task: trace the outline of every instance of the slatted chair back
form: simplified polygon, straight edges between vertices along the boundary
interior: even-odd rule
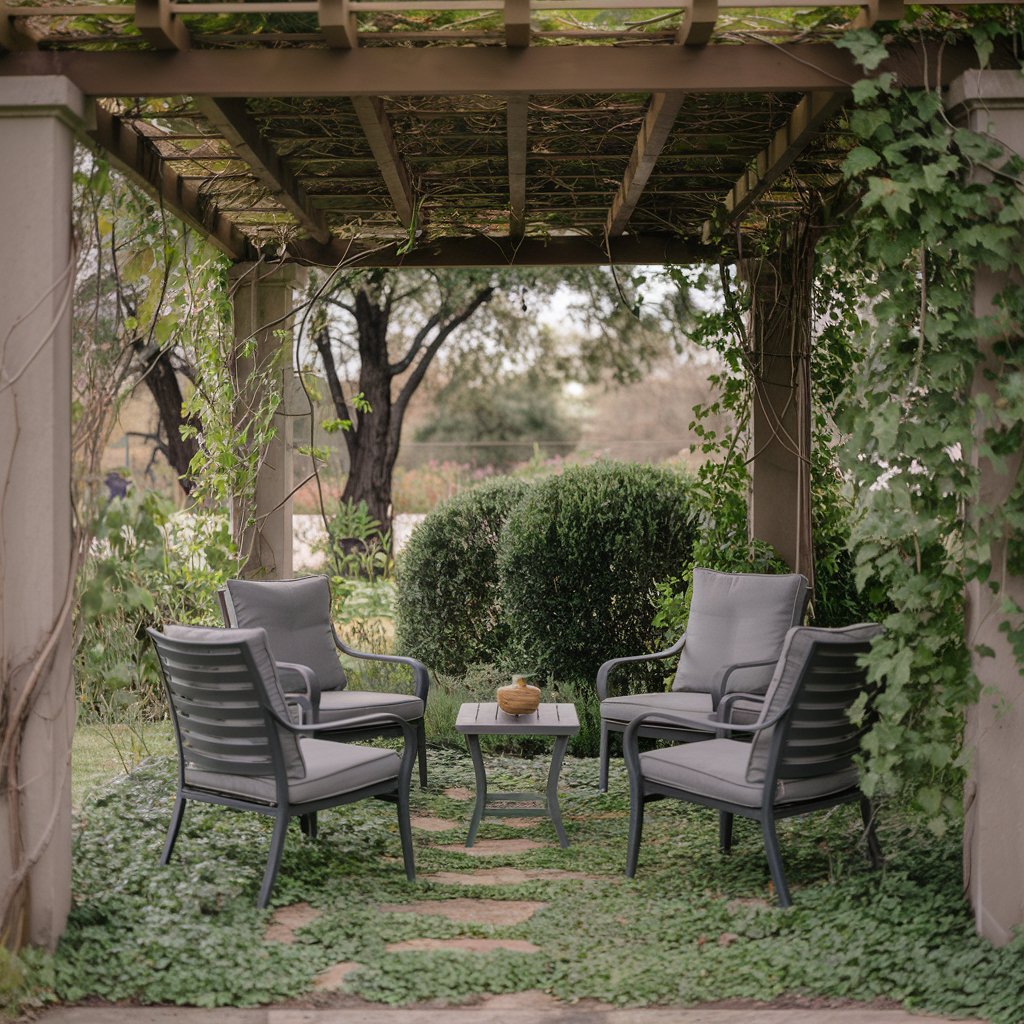
[[[263,630],[201,630],[168,626],[163,634],[149,630],[157,652],[172,714],[182,768],[220,774],[278,778],[279,782],[305,775],[305,767],[296,737],[275,723],[270,711],[287,720],[288,709],[278,683]]]
[[[849,774],[855,779],[854,757],[868,723],[855,724],[850,718],[850,710],[866,688],[866,671],[859,662],[870,648],[872,638],[882,631],[876,624],[861,624],[840,629],[818,629],[804,626],[790,630],[761,715],[765,721],[789,707],[788,713],[778,724],[755,735],[746,776],[750,782],[808,779]]]

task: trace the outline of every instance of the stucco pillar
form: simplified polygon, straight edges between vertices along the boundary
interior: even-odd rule
[[[257,478],[253,506],[244,509],[237,501],[232,509],[233,532],[242,550],[250,553],[243,572],[249,578],[282,579],[292,576],[292,488],[293,434],[291,414],[297,383],[292,367],[291,346],[295,289],[303,272],[293,264],[239,263],[230,269],[229,278],[233,305],[235,339],[236,423],[243,424],[259,398],[263,380],[274,379],[281,388],[281,403],[273,421],[275,435],[264,452]],[[248,355],[242,350],[254,342]]]
[[[1000,946],[1011,940],[1012,930],[1024,924],[1024,691],[1024,681],[1001,626],[1006,621],[1001,609],[1003,595],[1024,604],[1024,578],[1008,570],[1006,541],[992,544],[992,580],[999,583],[1000,593],[995,595],[987,584],[968,584],[967,639],[973,650],[981,644],[995,652],[990,658],[973,655],[973,666],[983,687],[979,703],[968,710],[965,740],[972,761],[965,793],[964,881],[979,933]],[[1013,152],[1024,155],[1024,79],[1016,72],[972,71],[960,77],[950,87],[947,102],[952,118],[980,133],[991,134]],[[998,466],[972,456],[980,472],[980,501],[975,516],[1000,506],[1013,489],[1022,467],[1021,451]],[[994,349],[996,342],[1024,346],[1024,332],[1018,323],[978,337],[982,358],[973,380],[973,394],[994,394],[995,385],[987,376],[1000,365]],[[998,313],[993,300],[1007,283],[1006,275],[982,269],[975,280],[975,313],[983,317]],[[988,425],[983,419],[975,425],[979,437]]]
[[[72,546],[70,425],[71,407],[71,301],[75,270],[71,234],[71,191],[74,131],[84,112],[83,96],[65,77],[54,77],[0,78],[0,218],[6,243],[0,247],[0,727],[8,744],[19,707],[28,707],[20,740],[17,777],[13,781],[0,767],[0,907],[14,908],[6,923],[8,944],[30,943],[53,949],[64,928],[71,898],[71,828],[70,761],[75,712],[71,662]],[[11,881],[28,865],[26,898],[10,903]],[[12,797],[18,801],[18,816],[13,815]]]
[[[806,575],[813,585],[813,557],[811,541],[809,458],[811,430],[809,357],[811,336],[811,300],[812,248],[802,245],[798,249],[771,259],[745,260],[740,270],[751,291],[748,332],[753,378],[753,402],[751,426],[751,490],[749,506],[749,533],[751,538],[770,543],[789,566]]]

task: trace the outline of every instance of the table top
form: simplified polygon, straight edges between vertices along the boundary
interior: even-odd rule
[[[465,703],[461,705],[456,723],[457,731],[467,734],[508,734],[521,733],[537,735],[573,736],[579,731],[579,722],[575,707],[572,703],[541,703],[535,712],[529,714],[511,715],[501,710],[495,702],[487,703]]]

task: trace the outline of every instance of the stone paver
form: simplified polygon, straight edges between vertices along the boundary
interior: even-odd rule
[[[264,934],[264,940],[290,944],[295,943],[295,931],[317,919],[323,911],[312,907],[307,903],[303,902],[277,909],[274,914]]]
[[[314,990],[327,991],[336,990],[344,987],[344,979],[354,971],[359,969],[362,965],[356,962],[348,961],[342,961],[324,970],[313,979],[313,986]]]
[[[549,845],[538,841],[520,838],[510,839],[477,839],[473,847],[467,847],[463,844],[445,845],[437,848],[449,852],[460,853],[473,857],[484,857],[504,854],[509,855],[542,848]]]
[[[489,953],[499,950],[527,953],[539,953],[541,948],[525,940],[509,939],[489,939],[464,937],[447,939],[427,938],[414,939],[390,944],[385,948],[388,953],[429,950],[457,950],[471,952]]]
[[[443,832],[462,827],[460,823],[425,815],[413,815],[410,820],[413,828],[429,832]]]
[[[423,901],[406,904],[385,904],[379,906],[380,911],[394,913],[412,913],[441,916],[453,922],[501,925],[519,924],[528,920],[539,910],[547,906],[545,902],[458,898],[449,900]]]
[[[449,885],[476,886],[503,886],[520,884],[524,882],[538,880],[578,880],[612,882],[617,883],[619,879],[578,872],[555,869],[534,869],[524,870],[516,868],[502,867],[469,871],[448,871],[419,876],[420,880]]]
[[[442,793],[448,798],[460,801],[469,801],[475,799],[475,792],[465,787],[454,787],[445,789]]]

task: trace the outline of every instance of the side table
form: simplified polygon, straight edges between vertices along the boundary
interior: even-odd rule
[[[562,847],[570,845],[562,824],[557,792],[558,779],[569,738],[579,732],[579,723],[575,707],[572,703],[541,703],[535,713],[515,716],[503,712],[496,703],[463,703],[460,708],[455,729],[465,735],[474,766],[476,781],[476,801],[466,843],[467,848],[473,846],[478,828],[484,816],[549,816]],[[485,769],[478,736],[487,734],[554,735],[555,740],[545,793],[488,793]],[[493,805],[504,801],[530,802],[536,806],[524,807],[497,807]]]

